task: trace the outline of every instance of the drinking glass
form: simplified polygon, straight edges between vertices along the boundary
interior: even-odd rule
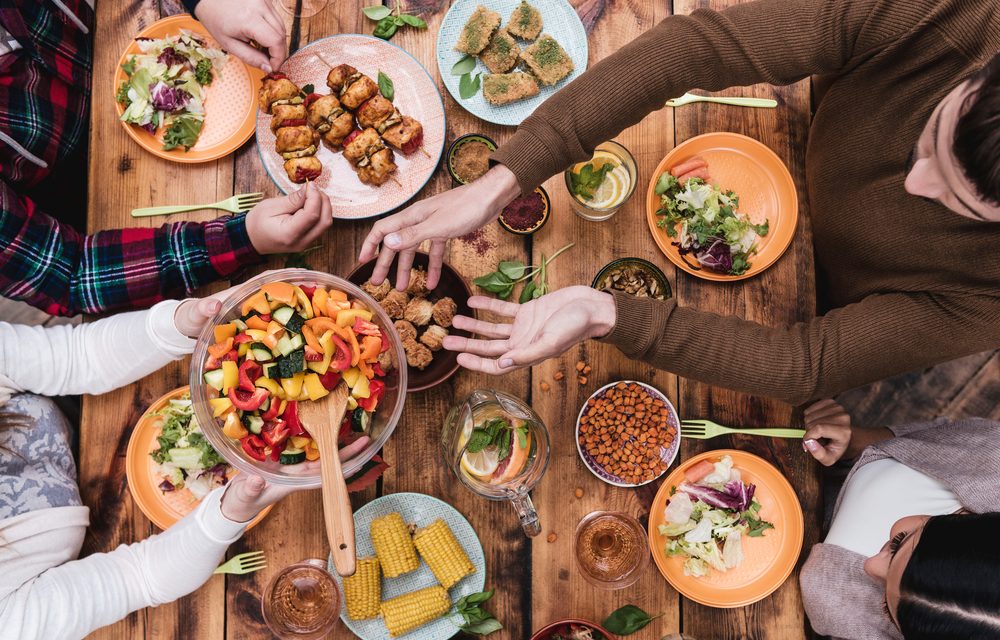
[[[462,483],[476,494],[490,500],[509,500],[517,513],[526,536],[533,537],[542,532],[539,518],[529,494],[545,474],[550,458],[549,437],[546,427],[536,413],[520,399],[500,391],[477,389],[451,409],[445,420],[442,433],[442,449],[445,460]],[[510,447],[491,445],[482,450],[470,451],[470,443],[474,442],[473,431],[488,427],[494,420],[501,420],[501,431],[508,429],[510,434],[503,437]]]
[[[623,145],[613,141],[607,141],[598,145],[591,160],[575,165],[564,172],[565,183],[570,195],[571,206],[576,214],[589,221],[603,221],[612,217],[633,195],[638,181],[637,165],[633,156]],[[616,168],[611,172],[616,176],[609,176],[605,179],[612,179],[618,184],[617,195],[604,206],[595,206],[594,201],[589,201],[575,194],[573,190],[573,175],[584,165],[594,162],[597,158],[617,164]]]
[[[303,18],[307,18],[312,16],[324,9],[328,5],[328,0],[274,0],[275,4],[284,12],[294,17]]]
[[[326,569],[326,562],[319,559],[308,559],[287,567],[277,574],[268,584],[261,597],[262,614],[269,629],[281,640],[313,640],[325,637],[333,630],[340,613],[340,593],[337,583]]]
[[[640,522],[630,515],[622,512],[596,511],[584,517],[577,527],[574,544],[574,551],[578,565],[587,581],[599,588],[613,590],[628,587],[636,582],[649,562],[649,557],[646,532]]]

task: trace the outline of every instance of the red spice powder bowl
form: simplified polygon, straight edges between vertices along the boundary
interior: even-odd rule
[[[549,219],[551,207],[550,199],[546,191],[541,187],[537,187],[533,192],[520,196],[507,205],[501,212],[498,221],[503,228],[509,232],[519,235],[530,235],[538,231]]]

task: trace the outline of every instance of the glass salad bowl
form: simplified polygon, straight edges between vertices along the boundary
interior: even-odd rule
[[[342,465],[345,478],[355,474],[380,450],[391,435],[401,416],[407,388],[407,369],[401,340],[392,321],[376,301],[354,284],[328,273],[299,269],[282,269],[257,276],[238,286],[222,304],[220,311],[205,328],[197,341],[190,370],[190,385],[195,415],[202,430],[215,449],[233,466],[243,472],[255,474],[274,484],[304,487],[317,487],[321,485],[319,463],[282,464],[269,458],[262,462],[248,455],[237,440],[230,439],[223,431],[223,419],[214,417],[210,400],[219,394],[205,382],[207,351],[215,342],[214,327],[241,317],[241,305],[268,283],[285,282],[296,285],[315,285],[347,294],[348,298],[362,301],[372,313],[372,320],[389,340],[388,354],[392,365],[384,377],[385,389],[366,429],[371,441],[365,449]]]

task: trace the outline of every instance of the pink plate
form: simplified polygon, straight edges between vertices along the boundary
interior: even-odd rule
[[[444,107],[440,94],[433,80],[426,70],[412,55],[395,45],[374,37],[355,34],[342,34],[317,40],[299,50],[283,64],[281,71],[299,86],[313,84],[317,93],[327,94],[326,77],[331,67],[346,63],[375,80],[380,70],[392,80],[394,87],[394,103],[402,113],[420,121],[424,130],[423,153],[419,150],[407,156],[395,150],[395,160],[399,168],[394,175],[399,184],[391,180],[380,186],[367,185],[361,182],[350,164],[339,151],[332,151],[323,144],[317,154],[323,165],[323,173],[315,182],[330,197],[335,218],[360,219],[381,215],[403,205],[423,187],[433,174],[443,153],[446,131]],[[288,179],[283,167],[283,160],[275,151],[275,137],[270,128],[271,115],[258,111],[256,134],[259,153],[265,168],[278,187],[286,194],[301,187]]]

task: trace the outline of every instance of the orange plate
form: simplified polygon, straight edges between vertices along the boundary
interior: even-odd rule
[[[745,606],[765,598],[781,586],[794,569],[803,544],[804,524],[802,511],[793,487],[774,466],[758,456],[739,450],[716,450],[697,455],[677,467],[663,482],[651,506],[648,532],[652,556],[661,573],[678,592],[696,602],[710,607],[728,608]],[[658,526],[665,523],[664,512],[671,488],[682,482],[684,470],[704,459],[715,461],[728,454],[733,458],[735,468],[740,470],[743,481],[756,485],[755,497],[761,504],[760,517],[774,524],[775,529],[767,530],[762,537],[745,537],[743,541],[744,561],[739,567],[725,572],[713,570],[708,576],[697,578],[683,574],[683,558],[665,554],[666,538],[658,533]]]
[[[162,126],[155,136],[134,125],[121,122],[128,134],[145,149],[157,156],[179,163],[197,163],[211,161],[228,155],[236,150],[254,134],[256,111],[256,91],[264,71],[248,66],[230,53],[226,63],[210,85],[205,90],[205,122],[197,143],[187,152],[180,148],[165,152],[162,148]],[[187,29],[205,37],[210,46],[220,48],[202,25],[186,13],[159,20],[140,32],[136,37],[161,38],[178,34],[181,29]],[[113,96],[126,77],[121,67],[129,56],[140,52],[134,38],[124,52],[117,67],[111,92]],[[115,101],[116,111],[119,119],[125,109]]]
[[[778,260],[791,243],[796,228],[798,216],[798,202],[796,188],[788,169],[777,155],[765,145],[751,138],[736,133],[718,132],[697,136],[682,143],[665,156],[652,174],[647,192],[647,220],[655,242],[670,260],[679,268],[694,276],[713,281],[733,281],[752,277],[762,272]],[[733,190],[739,197],[740,211],[748,214],[753,222],[759,224],[765,220],[769,220],[769,234],[759,240],[758,253],[750,258],[751,266],[745,273],[739,276],[721,274],[706,270],[696,270],[685,262],[665,231],[657,227],[658,217],[655,212],[660,207],[660,197],[655,192],[656,182],[662,173],[695,155],[701,156],[708,164],[712,184],[724,189]]]
[[[196,508],[199,503],[188,491],[165,493],[158,488],[161,480],[155,473],[157,465],[148,453],[158,448],[157,439],[160,433],[161,417],[152,415],[164,408],[171,399],[179,398],[189,392],[189,387],[185,386],[167,393],[153,403],[135,425],[127,447],[126,462],[126,472],[129,489],[134,500],[146,517],[162,530],[167,529]],[[264,509],[247,527],[252,528],[267,515],[271,507]],[[230,479],[238,472],[233,468],[230,474]]]

